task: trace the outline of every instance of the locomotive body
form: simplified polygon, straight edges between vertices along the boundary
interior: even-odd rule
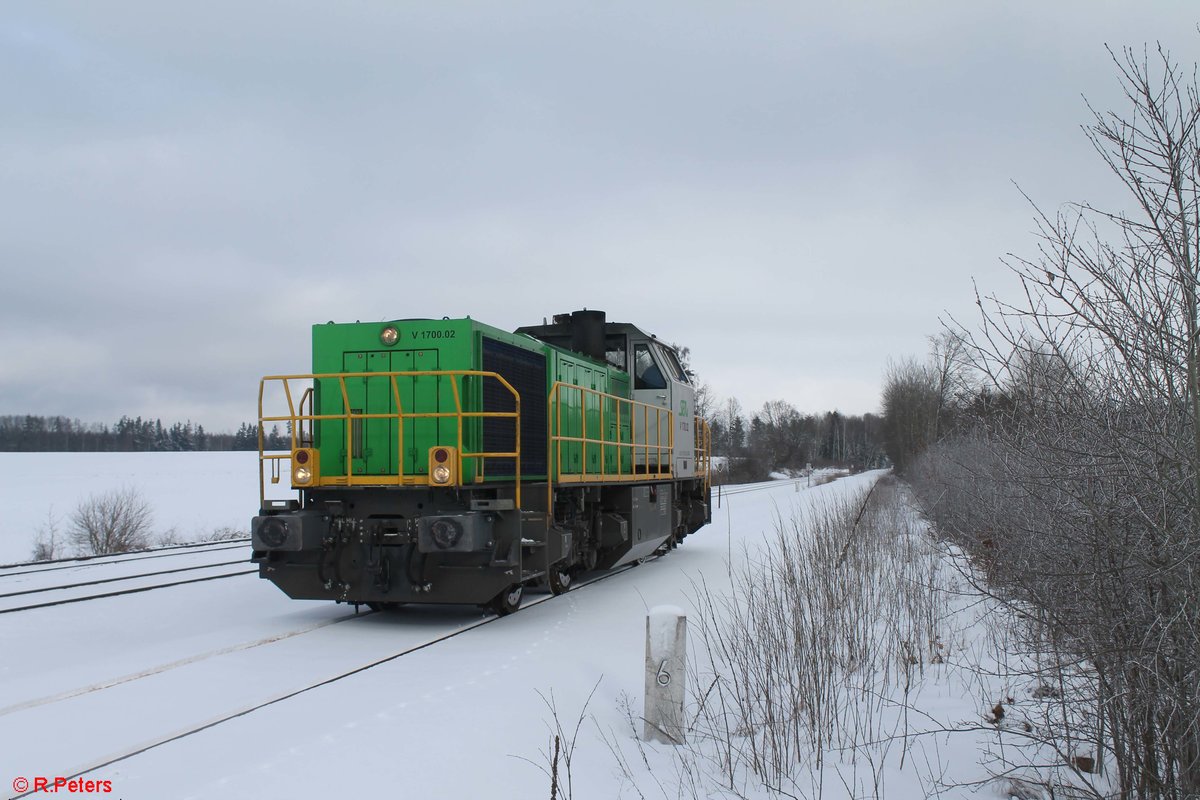
[[[606,322],[603,312],[583,311],[510,333],[467,318],[316,325],[313,329],[313,374],[264,377],[260,390],[260,512],[252,522],[253,559],[264,576],[294,598],[325,599],[383,607],[408,603],[474,603],[508,614],[519,606],[524,587],[542,585],[557,593],[567,590],[579,572],[629,563],[672,545],[710,520],[707,428],[692,413],[695,393],[674,352],[632,325]],[[282,423],[290,433],[290,452],[267,452],[261,447],[265,429]],[[287,477],[298,494],[295,499],[267,500],[267,485]]]

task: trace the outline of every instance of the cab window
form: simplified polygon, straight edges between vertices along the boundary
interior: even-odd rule
[[[634,357],[635,389],[665,389],[667,385],[663,371],[655,361],[651,349],[647,343],[635,345]]]

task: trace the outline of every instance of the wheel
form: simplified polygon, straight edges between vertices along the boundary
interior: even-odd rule
[[[523,586],[518,584],[510,587],[502,591],[492,602],[491,607],[498,615],[503,616],[513,613],[519,609],[523,593]]]
[[[559,595],[569,591],[573,583],[573,576],[571,570],[564,565],[556,565],[551,567],[548,578],[549,588],[554,595]]]

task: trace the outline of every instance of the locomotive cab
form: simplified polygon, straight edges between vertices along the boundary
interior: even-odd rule
[[[681,479],[695,475],[695,436],[692,415],[695,405],[695,391],[674,350],[652,339],[631,341],[631,360],[629,370],[634,377],[633,397],[640,402],[674,410],[673,446],[670,455],[674,475]],[[656,438],[658,419],[654,417],[645,420],[647,438]]]

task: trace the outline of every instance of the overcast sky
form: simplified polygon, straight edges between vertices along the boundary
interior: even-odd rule
[[[988,291],[1012,285],[1000,260],[1006,252],[1033,255],[1032,215],[1017,186],[1052,211],[1065,201],[1118,202],[1119,192],[1082,137],[1088,106],[1122,109],[1114,69],[1104,47],[1160,41],[1189,64],[1200,50],[1195,2],[951,2],[756,3],[684,2],[226,2],[185,3],[7,0],[0,10],[0,413],[60,414],[108,423],[123,414],[195,421],[219,430],[253,419],[261,374],[309,371],[310,325],[322,322],[467,315],[509,330],[578,307],[597,308],[693,349],[693,366],[720,397],[737,396],[749,412],[778,397],[805,411],[876,411],[886,359],[921,354],[941,315],[971,316],[974,279]]]

